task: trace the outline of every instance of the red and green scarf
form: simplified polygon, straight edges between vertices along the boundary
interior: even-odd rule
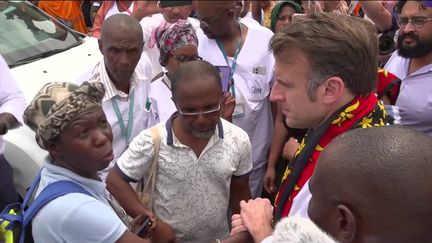
[[[284,174],[280,188],[275,201],[276,210],[275,211],[275,219],[279,220],[283,217],[288,216],[290,210],[294,199],[305,184],[311,177],[321,152],[335,137],[349,130],[356,128],[366,128],[376,126],[382,126],[387,124],[387,116],[383,105],[372,92],[369,96],[356,98],[351,102],[337,111],[316,129],[310,129],[305,136],[296,152],[293,160],[288,166]]]

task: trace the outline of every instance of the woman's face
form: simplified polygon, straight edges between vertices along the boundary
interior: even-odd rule
[[[282,28],[291,23],[293,14],[296,13],[294,8],[287,4],[285,4],[281,9],[279,13],[275,27],[275,33],[279,32]]]

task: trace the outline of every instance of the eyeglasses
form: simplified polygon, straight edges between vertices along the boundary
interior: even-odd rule
[[[180,63],[184,63],[197,60],[203,60],[203,58],[198,56],[193,56],[177,55],[171,55],[176,61]]]
[[[424,16],[416,16],[411,18],[403,17],[399,17],[398,22],[398,23],[401,28],[406,26],[409,22],[417,29],[419,29],[423,27],[426,22],[432,20],[432,18],[428,18]]]
[[[202,20],[198,18],[199,22],[207,27],[208,27],[216,20],[224,14],[227,13],[225,12],[227,11],[223,12],[215,16],[209,20],[205,21],[206,20]]]
[[[221,101],[219,101],[218,106],[204,111],[195,112],[183,111],[177,106],[178,112],[179,110],[180,115],[185,116],[190,116],[188,117],[203,115],[212,115],[217,112],[220,111],[221,107]]]

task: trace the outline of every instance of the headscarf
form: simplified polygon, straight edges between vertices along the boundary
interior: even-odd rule
[[[277,24],[279,14],[283,7],[283,6],[288,5],[294,8],[295,12],[298,13],[303,13],[301,5],[293,1],[289,0],[286,1],[281,1],[276,4],[272,10],[271,14],[271,18],[270,29],[274,32],[275,32],[276,22]]]
[[[187,45],[191,45],[198,46],[198,38],[195,30],[193,26],[186,20],[179,20],[173,24],[163,24],[155,30],[155,39],[160,51],[160,56],[159,61],[162,66],[165,66],[171,53],[177,49]]]
[[[105,91],[102,83],[94,81],[90,82],[85,82],[80,86],[72,83],[64,82],[55,82],[44,85],[24,112],[24,122],[36,133],[35,137],[38,144],[41,148],[46,149],[48,142],[59,135],[69,122],[80,114],[94,107],[101,107],[101,101],[104,95]]]

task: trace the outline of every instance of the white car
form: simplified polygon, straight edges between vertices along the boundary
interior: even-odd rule
[[[30,102],[43,85],[49,82],[62,81],[73,82],[79,78],[83,72],[98,62],[103,57],[98,48],[97,39],[89,37],[72,30],[50,16],[27,1],[8,1],[0,0],[0,53],[8,64],[27,101]],[[47,153],[36,144],[34,132],[25,125],[8,133],[4,137],[6,148],[4,155],[14,169],[14,178],[17,189],[20,195],[24,195],[32,180],[40,168]]]

